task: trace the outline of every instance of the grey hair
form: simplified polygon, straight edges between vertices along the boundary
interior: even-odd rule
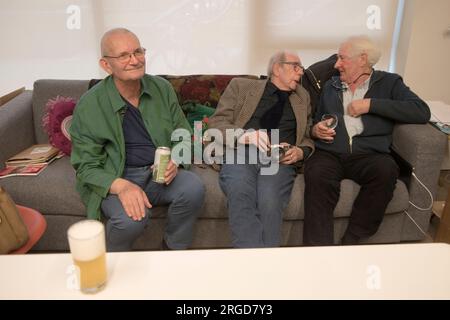
[[[273,74],[273,68],[274,64],[281,62],[285,62],[286,60],[286,55],[290,54],[295,55],[297,55],[297,53],[292,51],[286,50],[281,50],[283,51],[279,51],[272,55],[272,57],[270,58],[267,70],[267,74],[268,78],[271,78]]]
[[[352,55],[367,54],[368,63],[370,67],[374,66],[379,60],[381,56],[381,51],[377,45],[367,36],[363,35],[353,36],[346,39],[342,44],[347,44],[350,46],[350,50]]]
[[[269,61],[267,72],[267,75],[270,79],[273,73],[273,68],[274,64],[285,60],[285,52],[283,51],[279,51],[272,55]]]
[[[101,52],[102,56],[104,56],[110,54],[110,46],[109,39],[112,35],[121,33],[124,34],[131,34],[135,36],[137,39],[137,37],[134,33],[129,30],[125,28],[115,28],[105,32],[101,39]]]

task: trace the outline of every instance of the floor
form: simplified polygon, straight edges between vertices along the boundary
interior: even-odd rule
[[[429,230],[427,232],[428,236],[421,242],[432,242],[435,237],[440,221],[440,217],[446,201],[447,200],[448,192],[450,188],[450,170],[442,170],[439,181],[439,187],[433,207],[433,212],[436,213],[432,215],[430,222]]]
[[[424,240],[420,241],[426,243],[433,242],[439,225],[440,219],[438,216],[434,215],[431,218],[429,228],[427,232],[427,236],[428,235]]]

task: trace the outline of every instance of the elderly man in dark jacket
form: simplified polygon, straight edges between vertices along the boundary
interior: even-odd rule
[[[349,38],[341,44],[335,68],[340,72],[340,76],[333,77],[325,84],[318,107],[315,113],[311,136],[316,139],[316,151],[305,164],[305,203],[304,244],[309,245],[330,245],[334,243],[333,212],[339,198],[341,179],[352,179],[362,187],[354,202],[348,226],[340,243],[345,244],[357,244],[361,239],[373,235],[381,224],[386,208],[392,197],[399,171],[398,166],[390,154],[393,128],[396,123],[426,123],[430,117],[430,111],[426,103],[410,90],[403,82],[399,75],[381,71],[376,71],[372,68],[380,58],[380,51],[369,38],[362,36]],[[323,114],[332,114],[337,116],[338,122],[336,128],[329,128],[329,121],[321,121]]]

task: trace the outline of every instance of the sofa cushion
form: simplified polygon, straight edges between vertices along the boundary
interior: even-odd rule
[[[9,193],[16,203],[25,205],[35,209],[47,215],[57,215],[86,216],[85,208],[78,193],[75,189],[75,172],[70,163],[69,158],[66,156],[53,162],[41,173],[37,176],[29,177],[22,177],[20,176],[2,179],[2,184]]]
[[[224,195],[219,185],[218,172],[214,170],[209,167],[202,167],[194,165],[191,170],[199,176],[203,182],[206,187],[206,191],[205,196],[203,207],[200,218],[228,218],[226,197]]]
[[[180,76],[162,75],[162,77],[168,80],[172,85],[177,94],[180,105],[182,105],[187,102],[196,102],[202,104],[208,105],[215,108],[217,105],[221,95],[231,80],[236,77],[240,77],[258,79],[258,77],[250,75],[192,75]]]
[[[87,91],[89,82],[88,80],[51,80],[43,79],[41,80],[37,80],[34,84],[33,97],[32,101],[33,107],[33,117],[36,143],[46,143],[49,141],[47,133],[44,130],[42,126],[42,119],[46,110],[46,105],[49,100],[59,95],[62,96],[71,97],[78,101],[82,94],[83,94]]]
[[[71,150],[71,144],[69,130],[73,112],[77,101],[70,97],[58,96],[49,100],[46,105],[46,112],[42,119],[42,124],[49,137],[49,142],[54,146],[66,154],[70,156]]]
[[[224,91],[231,80],[236,77],[241,77],[245,78],[258,79],[258,76],[248,75],[184,75],[180,76],[166,75],[157,75],[169,81],[177,94],[179,104],[183,106],[185,104],[191,102],[202,104],[215,108],[217,105],[221,95]],[[100,79],[91,79],[89,82],[89,89],[102,80]]]
[[[78,193],[75,189],[75,172],[67,156],[50,164],[48,168],[39,175],[34,177],[14,177],[2,179],[2,184],[18,204],[24,204],[48,215],[68,215],[84,217],[86,213]],[[218,182],[218,172],[208,167],[193,166],[192,171],[197,173],[207,187],[204,203],[200,218],[213,218],[224,219],[228,218],[226,198],[221,189]],[[284,214],[284,220],[304,220],[304,204],[303,200],[304,186],[304,179],[302,174],[295,179],[290,202]],[[341,195],[334,213],[334,217],[349,217],[352,205],[361,187],[354,182],[346,179],[341,182]],[[387,207],[386,214],[400,212],[408,208],[408,192],[404,183],[399,180],[394,191],[394,197]],[[160,218],[165,216],[167,207],[155,207],[152,213],[153,218]]]
[[[349,217],[350,215],[353,203],[359,193],[360,187],[358,184],[353,181],[348,179],[341,180],[341,188],[340,197],[333,214],[335,218]],[[305,186],[303,173],[296,178],[292,192],[290,202],[285,212],[284,219],[287,220],[304,220],[304,190]],[[409,194],[405,185],[402,181],[398,180],[394,191],[394,195],[386,210],[386,214],[398,213],[408,208]]]
[[[218,180],[218,172],[208,167],[204,168],[197,166],[193,166],[193,171],[198,174],[207,187],[203,209],[200,218],[228,218],[228,212],[222,208],[226,208],[226,198],[219,185]],[[304,177],[301,173],[295,180],[289,204],[284,214],[284,220],[304,220],[304,203],[303,199],[304,189]],[[341,182],[341,194],[338,203],[334,212],[334,217],[349,217],[354,200],[359,192],[360,186],[351,180],[346,179]],[[394,193],[393,199],[387,207],[386,214],[397,213],[407,209],[408,207],[409,196],[408,191],[405,185],[402,181],[398,180]]]

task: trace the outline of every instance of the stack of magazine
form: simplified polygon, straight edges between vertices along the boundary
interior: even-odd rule
[[[430,123],[445,134],[450,135],[450,106],[440,101],[426,101],[430,109],[431,113]]]
[[[54,160],[62,157],[63,153],[58,149],[48,144],[38,144],[30,147],[10,158],[5,163],[6,167],[0,170],[0,178],[4,178],[14,176],[34,176],[38,175]]]

